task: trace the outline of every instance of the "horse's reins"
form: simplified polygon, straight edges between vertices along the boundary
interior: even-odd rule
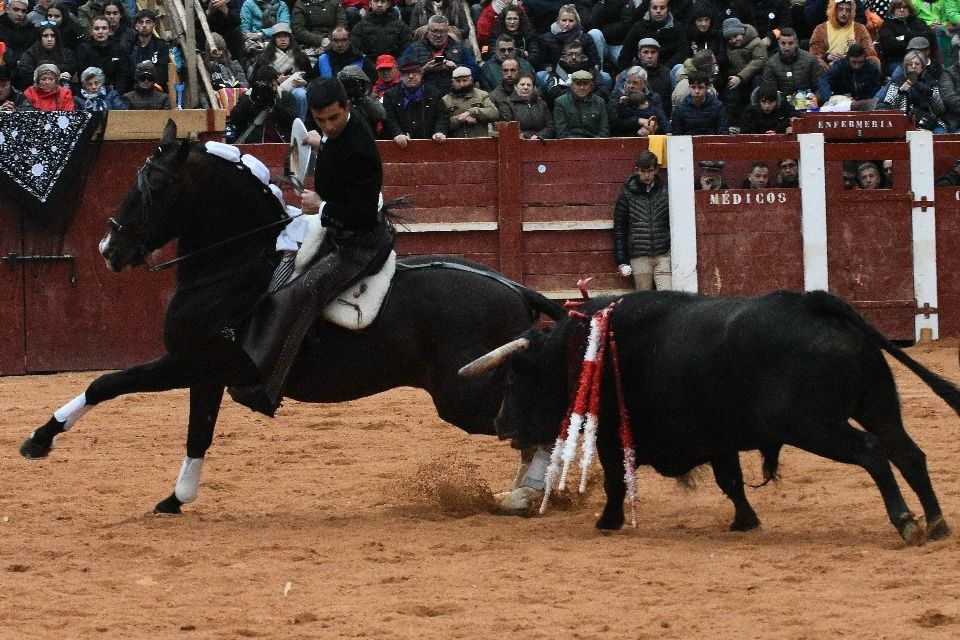
[[[173,266],[187,259],[203,253],[223,246],[240,239],[274,227],[282,226],[287,224],[296,218],[306,214],[301,213],[290,216],[284,219],[277,220],[225,239],[216,243],[207,246],[147,268],[148,271],[155,272],[163,270]],[[115,222],[111,219],[111,225]]]
[[[149,272],[161,271],[176,265],[183,261],[211,250],[219,248],[235,241],[272,228],[285,225],[304,214],[301,213],[276,220],[253,229],[234,235],[223,240],[158,264],[146,267]],[[152,189],[146,177],[146,170],[151,169],[170,174],[176,174],[171,169],[155,162],[152,158],[148,158],[138,172],[137,181],[138,188],[144,196],[144,200],[148,203],[152,201]],[[116,219],[111,217],[108,221],[111,229],[115,232],[121,234],[131,234]],[[302,182],[297,192],[303,192]],[[147,251],[143,248],[142,253],[146,255]],[[297,185],[290,183],[296,189]]]

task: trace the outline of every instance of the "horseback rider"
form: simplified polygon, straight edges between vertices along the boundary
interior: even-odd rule
[[[303,275],[264,299],[254,311],[245,333],[243,347],[260,372],[260,384],[252,387],[231,388],[230,392],[234,400],[271,417],[281,400],[285,380],[306,333],[325,305],[339,293],[364,276],[374,273],[382,266],[392,251],[395,231],[380,209],[379,202],[383,176],[382,163],[372,133],[365,119],[351,112],[351,103],[341,82],[334,78],[318,78],[307,87],[307,104],[320,131],[310,131],[303,140],[317,151],[313,191],[304,189],[300,208],[305,215],[321,215],[321,222],[327,231],[319,256]]]

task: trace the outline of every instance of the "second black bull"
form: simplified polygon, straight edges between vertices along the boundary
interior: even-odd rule
[[[788,444],[826,458],[863,467],[878,485],[890,521],[907,542],[941,538],[950,533],[928,475],[926,456],[904,430],[894,378],[882,352],[886,351],[916,374],[960,414],[960,389],[906,355],[841,299],[821,291],[805,293],[779,291],[759,297],[720,298],[671,292],[640,292],[624,297],[612,312],[610,322],[618,347],[637,465],[650,465],[663,476],[681,476],[699,465],[710,463],[717,483],[736,508],[731,530],[748,530],[760,524],[746,497],[738,451],[760,450],[766,479],[776,476],[780,447]],[[499,434],[513,436],[515,446],[552,445],[576,387],[576,366],[583,357],[588,321],[572,317],[547,330],[530,330],[509,345],[470,364],[472,373],[502,365],[509,368],[510,383],[497,423]],[[615,530],[623,526],[625,487],[618,409],[608,357],[603,375],[597,442],[607,500],[596,527]],[[905,503],[889,463],[897,467],[920,500],[926,521],[925,532]],[[588,315],[613,301],[602,298],[588,301],[582,310]]]

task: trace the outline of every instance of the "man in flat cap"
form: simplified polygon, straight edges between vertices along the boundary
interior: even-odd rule
[[[452,73],[452,87],[450,92],[443,96],[442,103],[449,120],[448,136],[465,138],[472,137],[485,137],[491,135],[490,124],[499,119],[499,112],[486,91],[474,86],[471,70],[464,66],[459,66]]]
[[[557,98],[554,107],[554,116],[557,138],[601,138],[610,136],[609,120],[605,100],[593,92],[594,76],[587,70],[579,70],[571,74],[571,91]]]
[[[700,172],[696,187],[697,190],[713,190],[729,188],[727,184],[723,182],[722,173],[725,164],[723,160],[701,160],[699,164]]]
[[[449,122],[442,105],[441,96],[430,86],[424,84],[422,67],[417,61],[404,61],[399,68],[401,82],[387,90],[382,97],[387,114],[383,129],[384,137],[393,139],[400,148],[405,148],[411,139],[431,139],[437,142],[443,142],[446,138]]]

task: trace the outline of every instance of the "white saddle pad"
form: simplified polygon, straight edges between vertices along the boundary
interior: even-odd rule
[[[322,315],[324,320],[350,330],[360,330],[369,326],[376,318],[386,296],[396,268],[396,254],[392,250],[389,257],[378,272],[359,281],[349,289],[341,293],[324,308]],[[293,272],[288,282],[300,276],[313,260],[323,241],[326,230],[320,223],[320,216],[305,216],[300,219],[306,224],[302,234],[302,243],[295,259]]]

